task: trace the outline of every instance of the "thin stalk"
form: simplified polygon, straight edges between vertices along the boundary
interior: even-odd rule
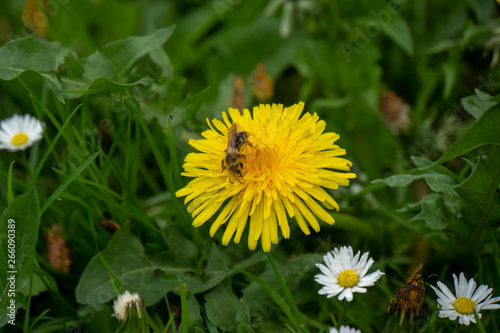
[[[275,262],[270,253],[265,253],[278,281],[286,299],[291,309],[297,320],[299,326],[303,332],[310,332],[308,327],[302,315],[294,301],[290,291],[277,266]]]
[[[337,326],[340,327],[344,321],[346,316],[349,305],[349,303],[346,299],[345,301],[344,299],[342,307],[341,314],[338,321]]]

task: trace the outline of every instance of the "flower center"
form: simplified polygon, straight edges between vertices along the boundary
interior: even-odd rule
[[[22,133],[18,133],[12,137],[11,143],[16,146],[19,146],[27,142],[28,141],[28,137],[26,134]]]
[[[475,302],[468,298],[462,297],[460,297],[455,300],[454,305],[455,309],[461,314],[472,314],[474,311],[475,306]]]
[[[354,270],[345,270],[340,273],[338,277],[338,281],[341,286],[345,288],[351,287],[355,286],[358,282],[359,281],[359,277],[356,271]]]
[[[245,149],[245,168],[246,174],[245,178],[251,180],[256,181],[263,182],[271,176],[276,170],[277,166],[279,162],[276,157],[276,152],[272,148],[265,146],[260,146],[254,143],[253,149]]]

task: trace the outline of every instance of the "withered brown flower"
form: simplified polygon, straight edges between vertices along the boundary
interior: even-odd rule
[[[66,239],[61,235],[63,231],[60,226],[55,224],[50,226],[50,231],[45,231],[45,237],[47,250],[46,255],[50,265],[57,270],[62,271],[60,272],[68,273],[72,262],[70,256],[70,251]]]
[[[425,282],[418,273],[423,266],[421,262],[416,268],[411,276],[403,287],[391,298],[391,302],[388,308],[388,312],[391,312],[395,314],[401,313],[400,325],[402,324],[406,315],[410,314],[410,321],[412,321],[414,315],[419,315],[421,311],[427,308],[427,304],[425,296]]]

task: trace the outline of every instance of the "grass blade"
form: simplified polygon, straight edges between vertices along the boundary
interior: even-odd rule
[[[184,288],[182,281],[180,277],[178,277],[181,302],[181,333],[188,333],[189,325],[189,315],[188,311],[186,294]]]
[[[8,189],[7,195],[8,201],[8,205],[9,205],[13,202],[14,198],[14,196],[12,188],[12,176],[13,166],[15,162],[16,161],[12,161],[10,164],[8,174],[7,191]]]
[[[301,330],[308,333],[309,331],[308,327],[303,318],[302,314],[296,305],[294,300],[288,287],[275,262],[270,253],[266,253],[269,262],[273,270],[282,290],[287,301],[295,317],[298,321],[299,327],[300,325]]]
[[[82,105],[83,104],[79,104],[75,109],[69,116],[58,132],[56,136],[49,146],[46,152],[38,164],[36,169],[28,186],[28,189],[31,189],[34,185],[43,166],[45,162],[49,156],[65,128],[69,123],[74,114],[79,110]]]
[[[239,273],[243,274],[247,276],[261,286],[281,309],[291,323],[294,327],[295,331],[299,332],[301,331],[300,326],[286,301],[270,286],[258,277],[246,271],[242,270],[234,270],[234,273]]]
[[[52,194],[47,200],[44,204],[40,210],[40,217],[44,212],[50,205],[64,190],[90,163],[99,155],[100,151],[97,151],[86,159],[73,173],[69,175],[69,176]]]

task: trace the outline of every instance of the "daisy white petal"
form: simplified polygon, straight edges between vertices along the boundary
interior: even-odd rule
[[[339,249],[337,248],[325,255],[324,259],[326,266],[322,264],[315,264],[323,273],[315,275],[315,281],[324,286],[317,292],[321,295],[328,294],[328,297],[338,296],[339,301],[345,299],[350,302],[353,298],[353,293],[364,293],[368,291],[365,287],[373,286],[375,283],[384,273],[379,271],[366,275],[367,272],[374,262],[373,258],[368,258],[368,253],[361,254],[358,250],[355,256],[352,248],[344,246]]]
[[[493,289],[488,287],[487,285],[482,285],[478,287],[478,288],[470,298],[477,303],[479,303],[481,302],[490,295],[491,295]]]
[[[23,150],[29,147],[42,138],[43,129],[42,124],[38,119],[28,114],[21,116],[16,114],[10,118],[3,120],[0,124],[0,149],[6,149],[10,151],[14,151]]]
[[[472,278],[467,281],[463,272],[457,277],[454,273],[453,275],[455,290],[455,295],[441,282],[436,282],[440,290],[432,286],[430,287],[435,291],[437,296],[438,308],[440,308],[439,317],[444,318],[448,318],[452,320],[458,319],[459,324],[468,326],[471,322],[476,323],[474,315],[474,309],[480,319],[482,317],[481,310],[492,310],[500,308],[500,304],[493,304],[500,301],[500,297],[492,297],[492,291],[494,290],[486,285],[481,285],[476,289],[477,284]]]
[[[344,325],[340,326],[339,330],[333,327],[329,329],[329,333],[360,333],[362,332],[358,329],[352,328],[351,327],[347,325]]]

